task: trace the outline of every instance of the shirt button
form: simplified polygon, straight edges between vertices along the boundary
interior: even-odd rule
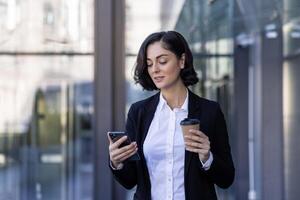
[[[170,182],[171,180],[169,177],[168,181]]]

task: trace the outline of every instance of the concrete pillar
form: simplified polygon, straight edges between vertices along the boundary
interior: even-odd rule
[[[125,49],[124,45],[125,9],[125,2],[121,0],[114,0],[110,1],[104,0],[98,0],[94,2],[95,6],[95,28],[94,32],[95,42],[95,88],[94,92],[95,104],[94,137],[94,200],[101,200],[105,199],[110,200],[119,200],[124,199],[125,190],[118,185],[114,180],[110,172],[108,165],[109,156],[108,151],[107,131],[112,130],[124,130],[125,114],[125,86],[124,59]]]

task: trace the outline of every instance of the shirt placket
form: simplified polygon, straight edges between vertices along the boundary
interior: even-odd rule
[[[167,191],[167,199],[173,199],[173,151],[174,141],[175,123],[176,121],[175,112],[170,111],[170,118],[168,126],[168,130],[167,147],[167,166],[168,164],[167,171],[167,186],[168,184]]]

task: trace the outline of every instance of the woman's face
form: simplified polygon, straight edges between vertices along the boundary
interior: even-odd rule
[[[154,43],[149,45],[147,49],[147,60],[148,72],[152,80],[157,88],[161,90],[168,89],[177,85],[181,83],[182,83],[182,81],[180,77],[180,70],[183,68],[184,64],[184,56],[180,59],[178,59],[174,53],[162,47],[161,42],[156,42]]]

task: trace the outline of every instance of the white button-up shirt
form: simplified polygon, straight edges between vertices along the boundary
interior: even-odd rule
[[[160,95],[160,99],[146,138],[144,142],[143,149],[149,173],[151,185],[151,200],[169,200],[176,199],[181,200],[185,199],[184,186],[184,162],[185,148],[184,141],[180,125],[180,121],[188,116],[188,96],[185,100],[181,108],[175,108],[171,110],[161,93]]]
[[[181,108],[177,108],[171,109],[161,94],[160,95],[159,103],[148,131],[148,133],[144,142],[143,149],[149,173],[151,185],[151,200],[185,200],[184,177],[184,168],[185,146],[182,131],[179,122],[188,116],[188,91],[187,96]],[[204,163],[204,169],[208,170],[213,160],[211,152],[208,161]]]

